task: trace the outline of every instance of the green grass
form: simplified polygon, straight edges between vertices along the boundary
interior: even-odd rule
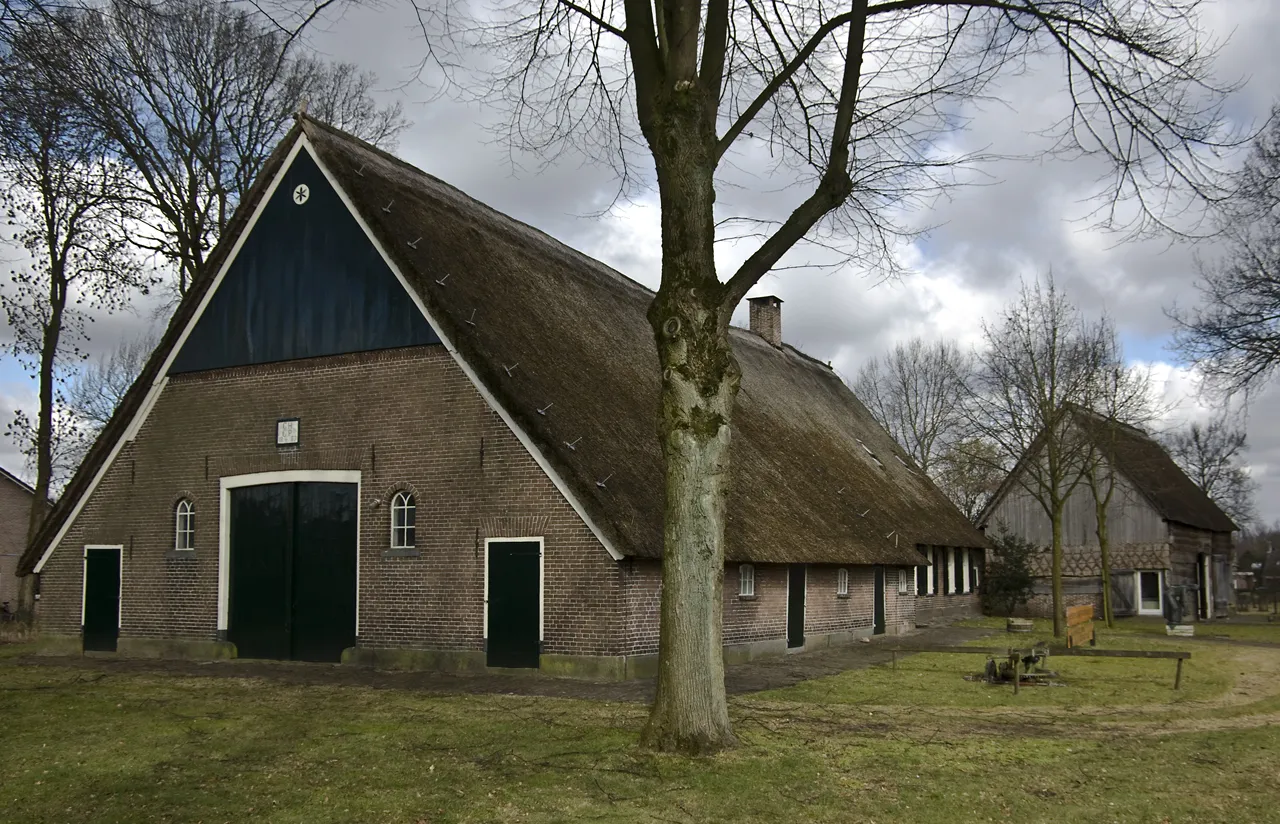
[[[1265,623],[1260,613],[1255,613],[1239,618],[1231,618],[1196,624],[1196,638],[1217,640],[1223,638],[1236,641],[1280,644],[1280,618],[1274,623]],[[1159,617],[1128,617],[1116,619],[1116,627],[1110,630],[1098,623],[1099,638],[1116,639],[1129,636],[1154,636],[1176,642],[1185,640],[1167,635],[1164,620]],[[983,617],[961,621],[958,625],[1004,630],[1006,618]],[[1052,622],[1047,619],[1034,619],[1035,629],[1031,638],[1050,638],[1052,634]],[[1026,637],[1009,634],[1009,638]],[[1113,646],[1120,644],[1117,639]]]
[[[1082,671],[1059,667],[1071,687],[1012,691],[963,682],[966,657],[937,655],[903,659],[897,673],[878,667],[733,701],[732,710],[742,746],[722,756],[699,760],[649,755],[635,746],[646,712],[642,706],[514,696],[444,697],[392,690],[294,686],[247,679],[114,674],[0,662],[0,704],[5,758],[0,766],[0,820],[19,822],[510,822],[895,821],[912,822],[1017,821],[1276,821],[1280,726],[1266,724],[1280,707],[1274,688],[1237,700],[1227,711],[1204,700],[1229,690],[1247,654],[1280,670],[1280,651],[1220,646],[1221,682],[1196,669],[1187,675],[1187,700],[1143,684],[1113,661]],[[1109,712],[1126,687],[1149,702],[1145,713]],[[1171,681],[1171,663],[1159,662],[1159,681]]]

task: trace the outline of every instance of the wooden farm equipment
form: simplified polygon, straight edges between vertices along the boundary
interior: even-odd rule
[[[1066,647],[1071,648],[1081,647],[1086,643],[1090,646],[1096,646],[1096,632],[1093,622],[1093,605],[1082,605],[1066,608]]]

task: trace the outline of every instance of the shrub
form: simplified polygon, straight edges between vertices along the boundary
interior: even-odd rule
[[[1031,571],[1031,560],[1041,550],[1033,544],[1009,531],[1001,524],[993,540],[994,548],[988,556],[987,570],[982,583],[981,596],[984,613],[1010,617],[1018,607],[1026,603],[1033,596],[1034,577]]]

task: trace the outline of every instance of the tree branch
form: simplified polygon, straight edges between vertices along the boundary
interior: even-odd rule
[[[617,28],[593,13],[589,10],[569,0],[558,0],[559,4],[583,16],[600,28],[624,40],[628,40],[626,31]]]

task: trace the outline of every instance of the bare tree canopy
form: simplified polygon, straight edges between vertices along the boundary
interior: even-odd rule
[[[132,242],[176,266],[178,293],[184,292],[291,121],[292,114],[308,99],[315,117],[336,122],[361,137],[388,146],[406,125],[399,103],[380,108],[369,95],[377,78],[346,64],[332,64],[292,54],[293,39],[250,10],[219,0],[172,0],[144,5],[132,0],[113,0],[101,6],[86,6],[74,24],[77,49],[64,57],[61,66],[85,113],[102,130],[133,169],[131,194],[146,207],[146,223],[133,235]]]
[[[1008,457],[996,444],[978,437],[966,437],[952,443],[938,457],[931,476],[938,487],[971,522],[977,523],[981,512],[997,491],[1007,473]]]
[[[1046,284],[1024,284],[1019,297],[1005,309],[996,323],[983,325],[985,347],[980,350],[967,411],[972,432],[998,449],[1012,468],[1011,482],[1040,506],[1051,523],[1055,636],[1061,634],[1064,620],[1061,577],[1064,504],[1084,478],[1083,471],[1090,453],[1090,443],[1071,422],[1072,407],[1088,408],[1100,373],[1107,365],[1107,324],[1088,322],[1058,289],[1050,275]]]
[[[1246,466],[1247,440],[1244,427],[1224,413],[1213,418],[1206,423],[1192,423],[1184,428],[1170,432],[1163,439],[1171,457],[1195,483],[1242,529],[1257,521],[1253,497],[1257,487]]]
[[[492,83],[480,96],[509,108],[508,140],[550,156],[567,147],[612,161],[627,182],[648,183],[634,166],[647,148],[661,204],[662,266],[660,287],[649,312],[663,381],[659,433],[667,468],[659,680],[644,743],[664,751],[711,752],[733,743],[723,686],[722,605],[726,484],[733,409],[741,377],[729,341],[728,324],[736,304],[801,241],[824,243],[881,268],[893,265],[893,241],[916,230],[904,215],[956,182],[955,169],[975,159],[948,151],[945,135],[963,126],[963,105],[981,99],[1001,73],[1018,72],[1034,57],[1053,54],[1064,74],[1072,108],[1055,128],[1058,152],[1100,157],[1107,167],[1099,219],[1135,233],[1161,226],[1190,194],[1202,202],[1220,196],[1211,161],[1222,143],[1221,92],[1209,78],[1213,50],[1200,31],[1195,0],[857,0],[836,6],[822,0],[763,3],[752,0],[511,0],[477,11],[460,3],[417,3],[430,60],[447,73],[467,61],[456,52],[469,44],[485,47]],[[749,158],[769,157],[791,182],[785,219],[757,214],[716,215],[717,188]],[[713,249],[734,219],[749,220],[759,243],[733,271],[719,272]]]
[[[52,59],[68,46],[60,25],[31,26],[13,38],[0,61],[0,178],[12,241],[23,253],[0,295],[0,302],[14,338],[10,349],[38,384],[38,408],[34,417],[19,413],[9,428],[35,470],[34,497],[27,534],[35,534],[46,511],[44,504],[59,477],[75,468],[81,449],[79,434],[60,397],[60,368],[82,357],[80,346],[86,341],[87,308],[111,312],[125,305],[137,290],[146,290],[151,284],[118,227],[132,216],[123,197],[125,170],[111,155],[106,137],[81,115],[57,73],[50,70]],[[24,620],[30,616],[30,586],[21,589],[18,609]]]
[[[942,341],[927,343],[918,337],[904,344],[898,344],[888,354],[871,359],[860,369],[853,388],[859,398],[891,435],[915,460],[924,472],[931,474],[939,458],[959,434],[963,424],[962,404],[967,392],[966,383],[970,366],[969,358],[952,342]]]
[[[159,338],[153,331],[124,340],[112,351],[84,364],[70,380],[66,392],[67,405],[74,413],[87,433],[95,437],[108,422],[128,390],[142,370],[148,358],[159,344]]]
[[[1194,360],[1213,384],[1229,393],[1257,388],[1268,380],[1280,363],[1280,105],[1273,108],[1268,129],[1256,139],[1242,176],[1242,183],[1235,197],[1224,205],[1223,228],[1227,246],[1223,258],[1201,265],[1200,305],[1192,310],[1171,313],[1180,326],[1176,341],[1183,354]]]

